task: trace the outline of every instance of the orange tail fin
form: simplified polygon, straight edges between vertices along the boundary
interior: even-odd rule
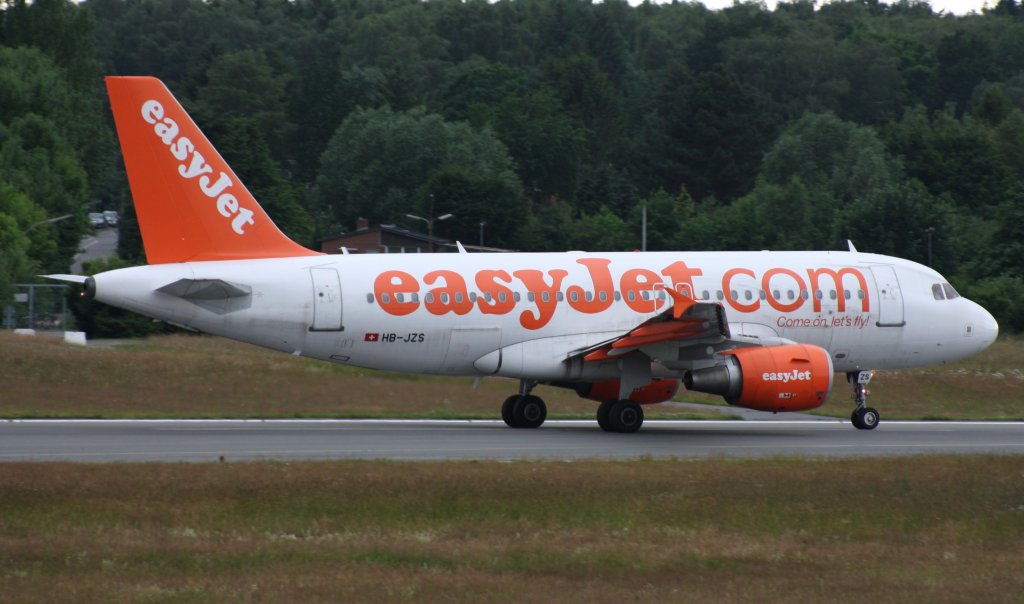
[[[107,77],[106,82],[148,262],[154,264],[190,261],[228,260],[319,255],[293,242],[279,230],[162,82],[153,77]]]

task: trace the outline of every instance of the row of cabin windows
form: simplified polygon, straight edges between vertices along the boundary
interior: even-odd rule
[[[808,300],[810,296],[809,290],[786,290],[783,297],[783,292],[776,289],[771,292],[773,299],[780,302],[784,297],[790,301],[796,300],[797,296],[804,300]],[[866,293],[858,289],[855,293],[850,290],[843,290],[842,294],[845,300],[851,300],[855,294],[858,300],[864,300]],[[742,290],[742,298],[748,301],[754,300],[754,290]],[[827,294],[824,290],[814,290],[814,297],[819,300],[823,300]],[[838,300],[838,291],[829,289],[827,293],[828,298],[832,300]],[[736,301],[740,300],[741,294],[736,290],[731,290],[729,295],[732,300]],[[757,295],[762,301],[767,299],[767,293],[763,290],[757,290]],[[720,290],[715,292],[716,300],[723,301],[726,295]],[[710,294],[706,289],[702,294],[702,299],[710,300]]]
[[[641,291],[639,297],[647,302],[653,299],[666,300],[667,296],[663,289],[649,291]],[[418,293],[405,294],[397,292],[393,299],[395,303],[413,302],[417,303],[421,300]],[[785,298],[790,301],[796,300],[797,296],[806,301],[810,296],[808,290],[785,290]],[[495,298],[491,293],[479,294],[470,291],[468,298],[471,303],[475,303],[479,297],[491,304]],[[857,289],[855,293],[850,290],[843,290],[843,298],[850,301],[855,294],[858,300],[865,299],[865,291]],[[752,301],[755,293],[751,290],[742,290],[742,299]],[[499,303],[508,302],[508,292],[499,292],[496,297]],[[392,296],[384,292],[381,296],[381,304],[392,304]],[[461,305],[465,300],[464,294],[459,292],[454,294],[454,302]],[[774,300],[783,300],[783,292],[779,290],[772,290],[771,294]],[[442,293],[438,296],[442,304],[448,304],[451,298],[448,293]],[[636,290],[630,290],[626,296],[628,301],[636,301],[638,297]],[[731,300],[740,301],[741,293],[732,289],[729,293]],[[551,302],[551,292],[541,292],[540,299],[544,302]],[[574,290],[568,294],[569,300],[575,302],[579,300],[579,292]],[[434,303],[435,297],[431,291],[424,295],[425,303]],[[597,293],[598,299],[602,302],[608,301],[608,292],[602,291]],[[823,290],[814,290],[815,299],[823,300],[826,294]],[[725,300],[725,293],[721,290],[716,290],[715,297],[719,302]],[[837,290],[828,290],[827,294],[830,300],[838,300]],[[554,293],[556,301],[562,302],[566,297],[563,292],[559,291]],[[711,292],[705,289],[701,294],[701,300],[711,300]],[[595,292],[587,291],[583,297],[588,302],[593,301]],[[517,303],[523,298],[520,292],[512,292],[512,300]],[[537,299],[535,292],[526,292],[527,301],[533,302]],[[622,301],[622,294],[618,291],[613,291],[613,300],[617,302]],[[768,294],[763,290],[758,290],[757,294],[760,300],[766,300]],[[367,302],[372,304],[375,300],[374,294],[367,293]],[[954,291],[950,299],[958,295]]]

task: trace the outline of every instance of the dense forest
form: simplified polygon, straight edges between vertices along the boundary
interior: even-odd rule
[[[480,221],[486,221],[486,244],[523,250],[626,250],[640,247],[640,207],[648,209],[648,250],[845,249],[848,238],[860,249],[929,263],[996,315],[1005,330],[1024,330],[1024,159],[1024,6],[1005,0],[982,13],[959,17],[935,12],[923,1],[883,4],[874,0],[781,3],[773,10],[752,2],[713,12],[698,3],[640,4],[570,0],[211,0],[35,0],[0,0],[0,295],[9,300],[11,282],[45,271],[65,271],[86,227],[86,210],[121,209],[121,261],[144,261],[101,76],[153,74],[167,83],[283,230],[307,246],[326,235],[354,227],[356,217],[417,228],[404,214],[455,214],[436,227],[436,235],[477,243]]]

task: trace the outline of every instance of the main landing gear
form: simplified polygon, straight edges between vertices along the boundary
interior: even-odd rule
[[[597,417],[598,424],[603,430],[608,432],[631,433],[636,432],[642,426],[644,419],[644,414],[641,406],[630,399],[608,400],[602,402],[598,408]]]
[[[547,414],[546,404],[541,398],[531,394],[532,389],[538,384],[535,380],[521,380],[520,393],[507,398],[502,405],[502,419],[511,428],[538,428],[545,422]],[[629,398],[620,400],[607,400],[601,403],[597,412],[597,420],[600,427],[607,432],[632,433],[640,429],[644,420],[644,412],[639,404]]]
[[[502,419],[511,428],[536,428],[542,425],[546,419],[547,413],[546,405],[542,399],[530,393],[538,382],[530,380],[521,380],[520,393],[507,398],[502,406]]]
[[[873,372],[869,371],[862,371],[860,372],[848,372],[847,377],[848,381],[853,385],[854,391],[854,397],[857,407],[853,412],[851,416],[851,420],[854,427],[863,430],[871,430],[877,427],[880,420],[880,416],[877,410],[871,407],[866,406],[868,393],[867,386],[873,376]]]

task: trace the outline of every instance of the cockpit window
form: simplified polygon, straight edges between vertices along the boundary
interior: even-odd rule
[[[937,300],[944,300],[945,298],[943,291],[942,285],[937,283],[932,285],[931,290],[932,288],[933,297]]]
[[[942,283],[942,287],[945,293],[947,299],[955,299],[961,297],[952,286],[951,284],[947,283]]]

